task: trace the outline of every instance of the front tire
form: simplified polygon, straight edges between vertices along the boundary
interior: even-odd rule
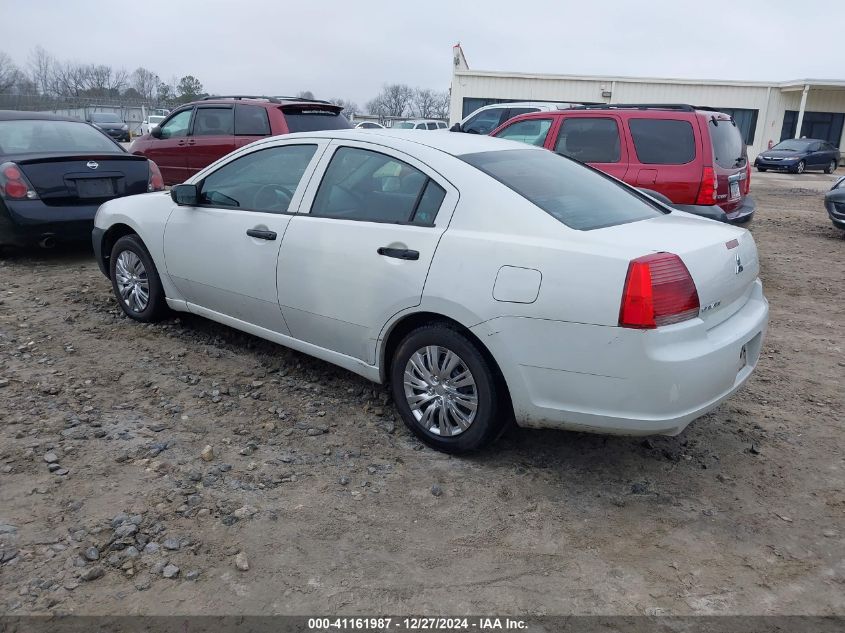
[[[825,173],[830,174],[834,173],[837,168],[837,161],[833,160],[828,164],[828,165],[825,170]]]
[[[803,174],[805,170],[806,165],[804,160],[801,160],[796,166],[794,170],[794,173],[799,174]]]
[[[408,334],[396,349],[391,366],[391,388],[394,401],[406,425],[417,437],[430,446],[447,453],[462,453],[482,448],[495,440],[502,432],[508,419],[499,405],[501,393],[489,362],[473,341],[456,329],[445,324],[434,324],[421,327]]]
[[[761,167],[758,166],[757,169],[760,172],[766,172],[767,170],[767,168]]]
[[[122,310],[128,317],[141,322],[152,322],[160,319],[166,313],[167,307],[164,291],[154,263],[142,241],[136,234],[120,237],[112,248],[110,260],[110,275],[114,293]]]

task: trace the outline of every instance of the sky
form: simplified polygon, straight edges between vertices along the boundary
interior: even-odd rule
[[[460,41],[471,68],[521,72],[784,81],[799,78],[844,79],[842,32],[845,19],[845,2],[798,2],[783,0],[734,0],[730,3],[681,0],[533,0],[521,4],[512,0],[337,1],[243,0],[144,0],[133,2],[90,0],[4,0],[0,25],[0,49],[24,66],[33,47],[39,44],[59,59],[88,63],[104,63],[131,71],[141,65],[168,79],[192,73],[210,93],[283,95],[310,89],[318,98],[347,98],[362,106],[388,82],[447,91],[451,78],[451,46]]]

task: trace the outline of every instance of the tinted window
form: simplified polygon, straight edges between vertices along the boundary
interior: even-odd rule
[[[192,136],[204,136],[209,135],[213,136],[234,135],[234,117],[232,108],[197,108],[194,118]]]
[[[430,179],[423,173],[398,159],[376,152],[356,148],[342,147],[335,152],[320,185],[311,210],[312,215],[345,219],[385,222],[408,222],[418,214],[417,223],[432,224],[442,198],[435,189],[429,190],[427,186]]]
[[[499,138],[514,140],[539,146],[543,146],[552,123],[551,119],[528,119],[511,124],[496,135]]]
[[[291,145],[269,148],[251,153],[237,159],[223,166],[205,178],[201,185],[200,200],[202,204],[218,207],[232,207],[278,213],[287,211],[293,195],[316,149],[316,145]]]
[[[422,123],[418,123],[417,125],[416,123],[415,129],[426,129],[426,124]]]
[[[0,121],[0,154],[39,152],[98,152],[121,153],[121,149],[101,132],[82,122],[41,120],[13,120],[9,121]]]
[[[508,110],[507,119],[513,118],[520,115],[530,113],[536,112],[540,111],[536,108],[512,108]]]
[[[351,128],[351,126],[345,116],[335,110],[315,108],[286,107],[282,109],[290,132],[300,132]]]
[[[445,129],[447,128],[447,124],[444,122],[441,121],[437,123],[437,127],[440,129]]]
[[[429,179],[415,211],[412,220],[413,224],[432,225],[439,209],[446,195],[446,191],[431,179]]]
[[[271,133],[266,109],[258,106],[244,105],[239,104],[235,106],[235,135],[242,135],[265,136]]]
[[[659,119],[629,119],[629,126],[633,139],[636,153],[640,162],[644,164],[685,164],[691,162],[695,157],[695,140],[692,126],[688,121]]]
[[[613,163],[620,161],[621,147],[618,125],[615,120],[610,118],[567,118],[562,123],[554,151],[586,163]]]
[[[403,122],[397,122],[393,124],[393,129],[412,129],[414,128],[414,124],[410,122],[405,121]]]
[[[437,128],[437,123],[435,122],[430,122],[426,123],[427,130],[436,130]]]
[[[498,126],[503,113],[505,110],[501,108],[490,108],[492,109],[482,111],[470,119],[461,127],[464,132],[482,134],[488,134]]]
[[[715,162],[722,167],[729,168],[743,166],[745,160],[743,155],[745,147],[739,130],[732,121],[710,119],[708,126],[710,133]]]
[[[622,185],[591,169],[551,152],[527,149],[487,152],[463,155],[461,159],[491,176],[527,199],[569,227],[580,230],[589,230],[661,216],[662,213],[625,189]]]
[[[160,137],[164,139],[169,138],[186,136],[189,128],[192,111],[189,109],[176,114],[167,122],[160,126],[161,135]]]

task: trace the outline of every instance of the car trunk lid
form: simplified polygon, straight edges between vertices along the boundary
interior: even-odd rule
[[[40,199],[47,205],[61,205],[90,204],[122,196],[147,192],[149,180],[149,166],[146,158],[128,154],[85,153],[77,154],[17,156],[12,158],[37,192]]]
[[[749,232],[720,222],[705,220],[677,211],[661,217],[591,231],[592,237],[617,245],[624,244],[631,259],[651,253],[666,252],[678,255],[689,270],[699,296],[700,310],[699,315],[710,328],[724,321],[740,309],[748,299],[759,273],[759,261],[755,243]]]

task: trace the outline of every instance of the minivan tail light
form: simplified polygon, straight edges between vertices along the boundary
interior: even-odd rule
[[[155,162],[151,160],[148,160],[149,165],[149,169],[148,192],[164,190],[164,183],[162,175],[159,168]]]
[[[698,316],[700,305],[696,287],[687,267],[677,255],[663,252],[645,256],[632,260],[629,264],[620,307],[619,326],[629,328],[650,329],[687,320]]]
[[[752,171],[750,161],[746,160],[746,175],[744,191],[743,193],[746,195],[750,192],[751,176]]]
[[[0,165],[0,196],[13,200],[38,199],[38,195],[34,188],[20,169],[14,162],[7,162]]]
[[[712,205],[716,203],[717,189],[717,178],[713,167],[703,167],[702,181],[696,201],[696,205]]]

